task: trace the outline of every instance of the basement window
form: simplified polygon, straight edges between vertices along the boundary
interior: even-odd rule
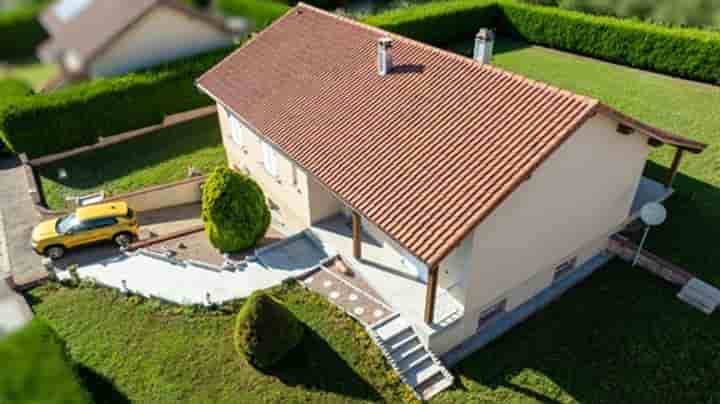
[[[557,266],[554,271],[554,280],[559,279],[566,275],[576,268],[577,258],[576,256],[563,262]]]
[[[478,331],[491,323],[497,319],[501,314],[505,312],[506,302],[507,304],[506,298],[487,308],[481,312],[478,322],[477,329]]]

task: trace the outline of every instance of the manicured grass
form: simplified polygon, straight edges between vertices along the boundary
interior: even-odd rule
[[[59,72],[57,65],[45,64],[35,61],[29,61],[27,62],[12,62],[0,69],[0,78],[15,78],[23,80],[27,82],[38,92],[43,86],[47,82]]]
[[[196,170],[205,173],[217,166],[226,164],[226,156],[222,144],[217,117],[211,116],[166,129],[102,149],[81,154],[39,168],[38,172],[47,204],[52,208],[60,208],[64,206],[65,196],[86,194],[101,189],[110,195],[130,192],[150,186],[173,182],[187,177],[188,166],[192,165]],[[62,167],[69,173],[66,179],[58,179],[58,171]]]
[[[211,312],[161,304],[157,302],[124,297],[111,290],[86,288],[60,288],[50,285],[31,291],[31,297],[36,314],[48,321],[67,342],[73,359],[111,381],[113,385],[88,386],[97,402],[171,403],[175,402],[222,403],[316,403],[404,402],[410,395],[386,365],[381,353],[373,344],[360,325],[319,297],[294,284],[277,288],[274,293],[307,327],[303,341],[271,371],[264,375],[246,363],[235,350],[233,343],[233,326],[239,304],[224,307],[222,311]]]

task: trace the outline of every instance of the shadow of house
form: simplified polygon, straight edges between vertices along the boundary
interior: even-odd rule
[[[376,389],[360,376],[323,338],[306,325],[303,340],[266,374],[276,377],[288,386],[297,386],[310,391],[315,390],[334,393],[343,396],[379,402],[383,399]]]

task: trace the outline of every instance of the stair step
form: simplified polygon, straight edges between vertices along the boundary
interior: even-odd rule
[[[440,372],[441,373],[437,373],[417,387],[417,391],[421,396],[423,400],[430,400],[433,396],[449,387],[453,384],[453,380]]]
[[[420,351],[427,352],[422,344],[417,344],[409,349],[402,351],[394,352],[391,356],[394,361],[399,364],[401,361],[405,360],[410,356]]]
[[[430,379],[436,376],[437,373],[443,376],[441,368],[438,365],[431,361],[430,366],[422,367],[418,367],[411,369],[407,372],[404,373],[407,380],[410,385],[414,388],[419,391],[418,387],[423,385],[425,383]]]
[[[411,328],[410,324],[400,317],[394,320],[386,323],[382,326],[374,329],[378,336],[384,341],[388,341],[400,333],[406,330]]]
[[[409,337],[415,336],[416,334],[412,328],[408,327],[391,336],[391,337],[383,341],[387,346],[393,346]]]
[[[418,369],[420,368],[432,366],[434,362],[429,354],[425,353],[425,354],[413,360],[408,362],[405,366],[400,365],[401,373],[405,374],[414,369]]]
[[[400,313],[395,312],[382,319],[378,322],[373,325],[372,329],[376,331],[380,328],[400,317]]]
[[[418,345],[422,345],[419,339],[416,335],[413,334],[402,340],[397,341],[397,343],[391,345],[387,345],[388,351],[392,354],[399,352],[402,356],[404,351],[406,352],[414,348]]]

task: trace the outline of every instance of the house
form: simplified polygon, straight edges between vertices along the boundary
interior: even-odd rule
[[[243,20],[234,20],[227,24],[221,20],[193,9],[174,0],[136,0],[130,1],[100,0],[56,0],[38,17],[50,35],[49,39],[39,45],[37,52],[43,62],[59,64],[63,74],[55,80],[54,87],[58,87],[66,82],[98,77],[121,75],[129,72],[230,45],[235,37],[243,33],[246,27]]]
[[[644,203],[662,200],[672,194],[671,184],[684,153],[700,153],[706,145],[649,126],[595,100],[513,74],[489,64],[493,33],[482,29],[476,39],[475,58],[468,58],[302,4],[297,6],[197,80],[198,87],[216,101],[229,165],[252,175],[266,192],[276,218],[294,230],[310,229],[319,239],[354,261],[357,271],[390,304],[413,322],[414,328],[432,351],[453,361],[498,335],[498,329],[521,320],[607,262],[608,238],[636,218]],[[649,149],[664,145],[678,149],[666,185],[642,177]]]

